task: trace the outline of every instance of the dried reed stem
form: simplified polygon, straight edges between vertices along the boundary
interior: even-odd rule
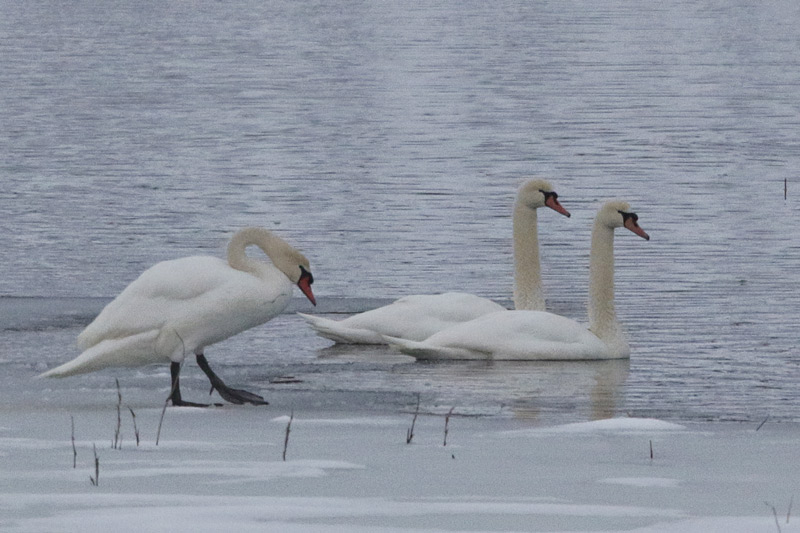
[[[94,459],[95,469],[95,477],[90,476],[90,481],[93,486],[99,486],[99,458],[96,451],[96,446],[97,445],[93,444]]]
[[[119,381],[116,377],[115,380],[117,389],[118,401],[116,408],[117,410],[117,423],[115,431],[114,438],[112,445],[112,449],[121,449],[122,444],[121,441],[121,412],[122,396]]]
[[[768,502],[764,502],[767,507],[768,507],[772,510],[776,526],[778,533],[781,533],[781,529],[777,513],[776,508]]]
[[[134,431],[137,448],[139,446],[140,442],[140,436],[138,428],[136,422],[136,416],[132,408],[128,407],[129,410],[132,416]]]
[[[155,444],[157,447],[159,443],[163,420],[164,420],[166,409],[170,398],[172,394],[170,391],[170,396],[165,400],[160,417],[157,432]],[[174,391],[174,384],[173,389]]]
[[[75,441],[75,433],[74,416],[71,415],[71,439],[73,454],[73,468],[76,468],[77,455],[77,451]]]
[[[292,421],[293,421],[293,411],[292,409],[289,420],[286,427],[285,434],[284,446],[282,455],[283,461],[286,461],[286,457]]]
[[[443,446],[447,446],[447,440],[449,429],[449,422],[450,418],[453,413],[454,409],[452,406],[445,418],[444,437]]]
[[[412,421],[411,427],[407,431],[407,439],[405,443],[410,444],[413,439],[414,435],[415,422],[418,416],[420,404],[420,393],[417,393],[417,398],[416,407]]]
[[[176,378],[172,381],[172,385],[169,393],[164,403],[160,417],[157,431],[156,442],[155,440],[156,447],[159,443],[162,424],[164,419],[167,406],[175,391],[178,385],[179,381],[177,375]],[[178,335],[179,339],[183,339]]]

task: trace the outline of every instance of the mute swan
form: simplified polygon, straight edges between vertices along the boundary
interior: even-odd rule
[[[507,360],[593,360],[627,358],[631,352],[616,317],[614,306],[614,265],[613,250],[614,228],[624,227],[649,241],[649,236],[639,227],[637,215],[631,211],[628,203],[620,201],[609,201],[601,207],[595,219],[592,235],[588,310],[589,328],[567,318],[547,312],[525,310],[501,311],[479,317],[469,322],[459,324],[435,334],[421,342],[386,337],[388,343],[419,359],[484,359]]]
[[[169,397],[173,405],[202,406],[182,400],[179,385],[180,367],[187,353],[194,353],[198,364],[211,381],[212,387],[226,400],[233,403],[268,404],[261,396],[242,390],[228,387],[210,368],[203,352],[205,347],[266,322],[282,312],[290,301],[294,282],[315,306],[309,263],[305,256],[268,230],[260,228],[245,228],[235,234],[228,245],[227,261],[209,256],[196,256],[161,262],[146,270],[109,304],[78,337],[78,345],[84,351],[75,359],[43,373],[41,377],[62,377],[89,372],[112,366],[138,366],[159,362],[170,362],[173,387]],[[251,245],[259,246],[273,263],[251,259],[246,254],[246,248]]]
[[[299,313],[319,335],[339,343],[352,344],[385,344],[384,335],[415,340],[422,340],[437,332],[459,323],[471,320],[480,316],[506,308],[488,299],[465,293],[450,292],[436,295],[414,295],[403,297],[388,305],[349,317],[340,321]],[[570,213],[561,206],[551,184],[543,180],[527,180],[519,189],[514,209],[513,226],[515,273],[514,303],[517,309],[544,309],[545,303],[541,288],[537,220],[537,208],[546,206],[568,217]]]

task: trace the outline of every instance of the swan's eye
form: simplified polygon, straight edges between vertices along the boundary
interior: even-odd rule
[[[638,215],[635,213],[630,213],[619,210],[617,211],[622,215],[624,223],[625,222],[631,218],[635,225],[637,225],[636,224],[638,220]]]

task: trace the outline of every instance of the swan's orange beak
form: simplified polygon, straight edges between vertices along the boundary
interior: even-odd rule
[[[565,216],[570,217],[570,213],[558,202],[557,198],[553,195],[547,195],[545,199],[545,206],[546,206]]]
[[[637,220],[633,217],[627,217],[624,222],[624,227],[625,227],[637,235],[649,241],[650,237],[638,224]]]
[[[313,284],[313,277],[310,272],[308,272],[303,269],[303,272],[300,279],[297,284],[300,289],[313,305],[316,306],[316,302],[311,287],[312,282]]]

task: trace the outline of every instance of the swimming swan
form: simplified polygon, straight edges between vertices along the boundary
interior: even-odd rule
[[[245,228],[235,234],[228,245],[227,261],[209,256],[193,256],[158,263],[145,271],[113,300],[78,337],[78,345],[84,351],[75,359],[43,373],[40,377],[62,377],[118,366],[139,366],[153,363],[170,362],[173,387],[169,396],[173,405],[203,406],[182,400],[179,385],[180,367],[187,353],[194,353],[198,364],[224,399],[233,403],[267,404],[262,397],[243,390],[230,388],[211,370],[204,355],[204,348],[268,321],[283,311],[290,301],[294,282],[315,306],[309,262],[304,255],[264,228]],[[248,258],[246,248],[251,245],[257,246],[271,259],[271,263]]]
[[[462,292],[450,292],[436,295],[414,295],[403,297],[388,305],[349,317],[340,321],[299,313],[319,335],[339,343],[352,344],[385,344],[384,335],[414,340],[423,340],[435,333],[449,327],[506,308],[488,299]],[[570,213],[561,206],[551,184],[545,180],[527,180],[519,189],[514,209],[513,228],[515,271],[514,303],[516,309],[545,309],[545,302],[541,286],[537,222],[537,208],[546,206],[568,217]]]
[[[631,211],[628,203],[620,201],[609,201],[601,207],[595,219],[592,235],[590,262],[589,303],[588,310],[589,328],[572,320],[552,313],[525,310],[503,311],[485,315],[442,331],[421,342],[386,337],[388,343],[419,359],[483,359],[506,360],[594,360],[628,358],[630,349],[616,317],[614,306],[614,262],[613,251],[614,229],[622,226],[649,241],[649,236],[639,227],[637,215]]]

